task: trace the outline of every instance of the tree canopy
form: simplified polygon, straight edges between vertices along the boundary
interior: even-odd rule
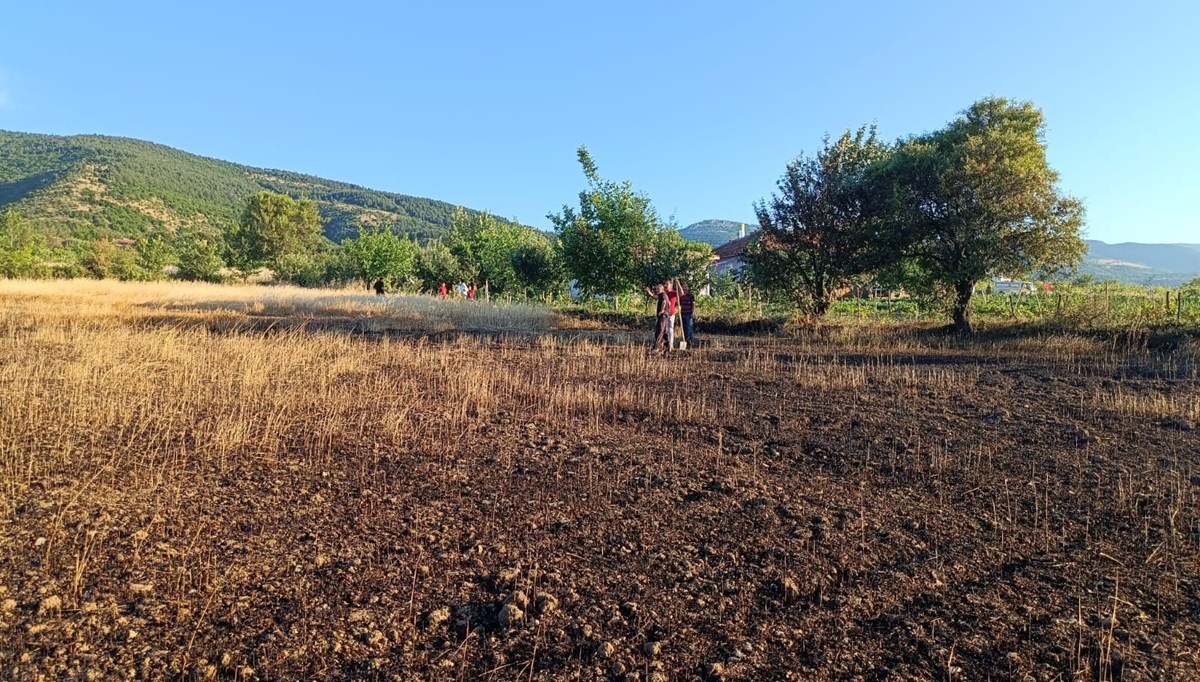
[[[260,267],[278,267],[295,260],[296,256],[311,254],[321,242],[322,236],[320,219],[315,202],[308,199],[293,200],[290,196],[261,191],[251,197],[239,221],[230,227],[225,238],[231,264],[245,272]]]
[[[853,133],[847,129],[834,143],[826,136],[822,149],[814,156],[797,158],[788,164],[777,186],[780,192],[754,206],[762,230],[760,238],[743,253],[749,279],[763,289],[783,294],[802,309],[820,317],[827,312],[837,290],[850,284],[853,278],[865,274],[878,265],[881,222],[871,211],[872,200],[863,177],[871,167],[887,157],[889,147],[878,141],[875,128],[863,126]]]
[[[1039,270],[1052,271],[1076,265],[1087,249],[1080,236],[1084,213],[1082,203],[1058,192],[1058,175],[1046,161],[1043,113],[1028,102],[1013,102],[1000,98],[986,98],[974,104],[943,129],[905,141],[873,177],[876,191],[886,192],[889,203],[886,216],[904,258],[911,262],[910,277],[948,293],[955,327],[964,332],[971,331],[969,303],[976,283],[990,276],[1022,277]]]
[[[377,227],[360,227],[357,237],[344,240],[341,245],[343,262],[346,268],[346,274],[366,285],[381,279],[385,281],[389,287],[395,287],[406,281],[413,271],[416,252],[416,244],[397,235],[390,225],[382,225]]]
[[[579,193],[579,209],[565,204],[560,212],[547,215],[558,233],[564,266],[585,295],[607,294],[615,297],[672,276],[699,277],[699,268],[694,265],[702,260],[706,265],[712,247],[684,241],[675,229],[661,221],[648,196],[634,190],[631,183],[606,180],[600,177],[596,165],[586,147],[579,146],[577,156],[589,187]]]

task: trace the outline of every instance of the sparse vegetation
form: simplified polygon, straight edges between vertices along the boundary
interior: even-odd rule
[[[782,337],[710,337],[705,348],[662,361],[621,331],[578,328],[539,308],[272,287],[0,281],[0,480],[6,520],[0,527],[0,669],[14,679],[116,677],[218,679],[618,679],[636,671],[640,678],[779,679],[1187,679],[1194,675],[1200,593],[1194,568],[1200,561],[1200,345],[1186,337],[1168,352],[1082,335],[960,337],[886,325],[828,325]]]

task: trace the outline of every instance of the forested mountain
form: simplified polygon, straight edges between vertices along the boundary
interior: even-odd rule
[[[358,225],[394,224],[399,231],[421,241],[446,235],[454,205],[445,202],[391,193],[292,172],[255,168],[186,153],[166,146],[133,139],[93,135],[59,136],[0,131],[0,209],[15,207],[34,228],[58,237],[91,240],[102,236],[135,237],[183,229],[204,233],[237,219],[250,196],[262,189],[316,200],[327,236],[336,241],[356,233]]]
[[[755,220],[743,223],[734,221],[715,219],[710,219],[691,224],[681,229],[680,234],[687,240],[707,243],[715,247],[738,238],[740,229],[743,224],[747,234],[754,231],[758,230],[758,224]]]
[[[1200,276],[1200,244],[1161,244],[1127,243],[1111,244],[1087,239],[1088,252],[1079,268],[1081,273],[1092,275],[1097,280],[1116,280],[1129,283],[1168,286],[1175,286]]]

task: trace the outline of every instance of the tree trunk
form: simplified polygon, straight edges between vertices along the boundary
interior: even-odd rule
[[[812,310],[814,318],[824,318],[827,314],[831,306],[831,298],[827,293],[826,295],[817,297],[816,296],[812,302]]]
[[[969,305],[973,293],[974,281],[960,281],[955,284],[955,298],[952,311],[954,327],[956,331],[962,334],[972,334],[973,330],[971,322]]]

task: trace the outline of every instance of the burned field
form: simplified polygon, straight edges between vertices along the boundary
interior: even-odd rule
[[[1194,344],[1163,353],[1124,350],[1077,338],[965,342],[850,330],[822,339],[711,339],[707,346],[663,361],[626,342],[561,333],[503,339],[469,336],[437,341],[293,330],[246,331],[199,316],[191,323],[156,324],[152,313],[88,314],[16,303],[0,318],[0,475],[5,501],[0,529],[0,668],[7,679],[747,679],[1022,679],[1200,679],[1200,393]]]

